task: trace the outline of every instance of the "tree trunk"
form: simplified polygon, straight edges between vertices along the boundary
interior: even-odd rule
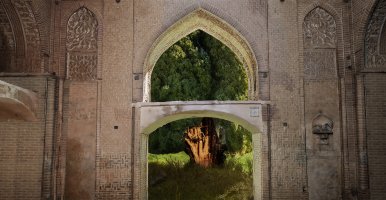
[[[185,141],[187,148],[187,150],[191,160],[197,164],[204,167],[208,167],[221,164],[224,162],[224,151],[217,135],[213,118],[203,118],[200,126],[196,126],[194,127],[188,128],[185,134]]]

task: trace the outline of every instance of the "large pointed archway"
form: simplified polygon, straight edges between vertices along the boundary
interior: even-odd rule
[[[265,171],[263,168],[263,160],[266,156],[262,146],[267,128],[267,121],[263,119],[262,110],[266,109],[265,102],[255,101],[259,98],[257,92],[258,82],[256,74],[258,70],[257,61],[254,53],[251,47],[247,41],[238,31],[225,21],[211,13],[201,8],[199,8],[179,20],[156,39],[149,51],[144,62],[143,72],[144,76],[143,89],[143,102],[134,103],[132,111],[133,113],[133,153],[134,160],[133,171],[133,199],[147,199],[148,195],[148,162],[147,158],[148,152],[148,143],[149,135],[155,130],[163,125],[173,121],[189,118],[204,117],[208,117],[224,119],[239,124],[251,132],[253,136],[253,173],[254,199],[262,199],[265,191],[263,182]],[[172,102],[151,102],[151,79],[153,70],[158,60],[165,51],[175,43],[196,30],[201,30],[212,36],[224,44],[233,52],[244,67],[248,81],[248,101],[216,101]]]
[[[151,75],[156,63],[162,54],[172,45],[184,37],[197,30],[201,30],[209,34],[231,49],[245,68],[246,74],[248,78],[248,92],[250,101],[258,99],[258,95],[256,91],[258,87],[258,82],[256,79],[256,73],[258,69],[256,58],[252,49],[247,41],[238,31],[225,21],[211,13],[201,8],[199,8],[178,21],[157,38],[157,39],[153,44],[146,57],[143,70],[144,77],[143,92],[143,102],[151,102],[150,90],[151,92]]]

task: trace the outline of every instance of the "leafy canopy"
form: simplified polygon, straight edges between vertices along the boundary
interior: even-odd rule
[[[239,61],[233,52],[229,48],[213,37],[203,31],[197,30],[180,40],[163,53],[157,62],[152,73],[151,81],[152,85],[151,92],[152,101],[157,102],[173,101],[216,100],[247,100],[248,94],[248,81],[243,64]],[[149,147],[151,153],[170,153],[184,150],[183,133],[189,126],[194,126],[200,123],[201,119],[187,119],[173,122],[166,125],[158,129],[150,136]],[[250,138],[242,135],[247,133],[246,129],[239,128],[231,123],[223,120],[219,120],[222,127],[225,127],[227,135],[237,132],[238,136],[227,136],[227,144],[232,151],[241,151],[245,142],[243,138]],[[228,138],[233,140],[228,142]]]

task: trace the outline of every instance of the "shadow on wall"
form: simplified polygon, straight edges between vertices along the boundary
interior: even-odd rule
[[[6,36],[3,33],[2,27],[0,27],[0,72],[11,72],[12,70],[13,62],[14,52],[10,46],[8,45],[8,41]]]

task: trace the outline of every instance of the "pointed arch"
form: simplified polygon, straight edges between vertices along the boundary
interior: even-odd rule
[[[151,74],[157,61],[166,50],[175,43],[184,37],[197,30],[201,30],[209,34],[220,41],[227,46],[233,51],[245,68],[249,84],[248,90],[250,99],[258,99],[257,94],[255,94],[256,88],[258,88],[255,74],[258,69],[256,58],[251,47],[247,41],[237,30],[220,18],[209,12],[201,8],[199,8],[182,18],[169,28],[161,35],[157,39],[153,44],[146,57],[143,70],[144,78],[144,94],[143,101],[147,102],[150,101],[151,79]]]
[[[386,1],[382,0],[377,0],[374,6],[368,20],[365,31],[364,46],[364,55],[365,53],[364,59],[365,61],[364,70],[374,72],[382,71],[382,72],[386,71],[385,64],[386,64],[385,43],[384,33],[386,17],[385,13],[386,11]]]
[[[5,18],[9,23],[9,27],[7,28],[7,25],[3,24],[2,27],[4,31],[4,27],[12,32],[11,36],[14,50],[13,57],[11,55],[11,62],[7,69],[2,69],[3,72],[24,72],[28,71],[24,69],[24,60],[26,56],[26,43],[22,24],[18,14],[11,1],[9,0],[3,0],[5,1],[0,1],[1,5],[0,6],[3,11],[2,18]],[[6,59],[2,58],[3,63]]]

